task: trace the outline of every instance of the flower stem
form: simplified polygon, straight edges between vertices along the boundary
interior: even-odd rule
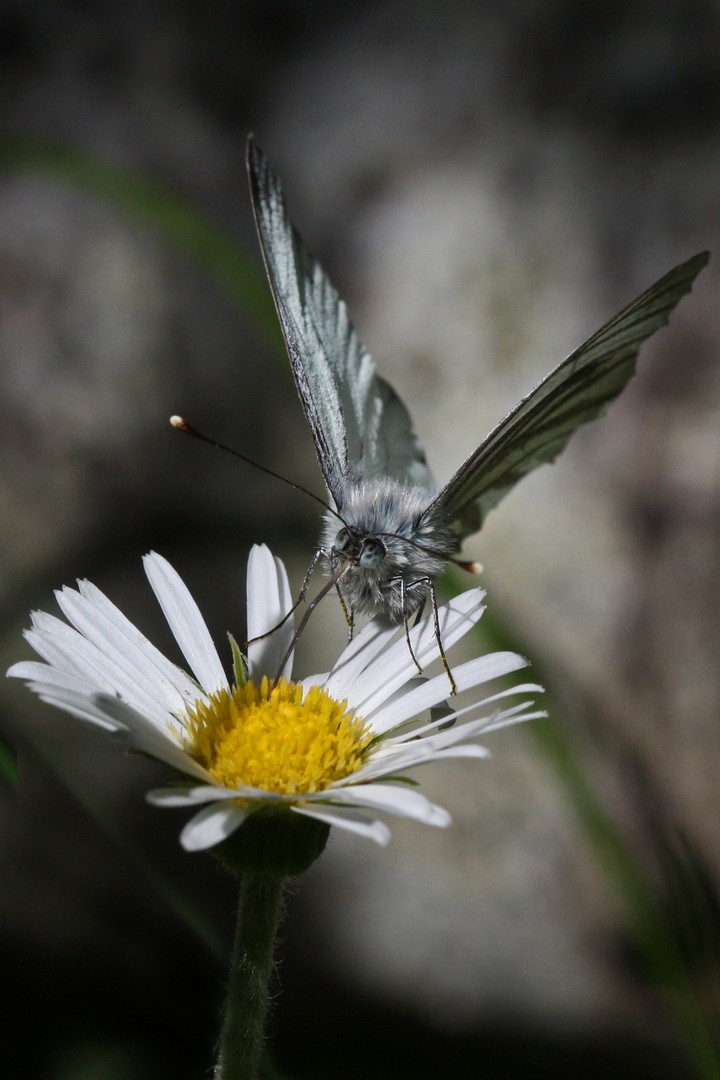
[[[214,1080],[256,1080],[264,1041],[264,1030],[269,998],[269,982],[272,974],[275,941],[285,879],[280,876],[247,871],[243,876],[235,937],[229,972],[225,1013]]]

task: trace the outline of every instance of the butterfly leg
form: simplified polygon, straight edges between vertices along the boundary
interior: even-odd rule
[[[317,606],[330,590],[336,586],[339,580],[351,565],[351,559],[346,559],[334,572],[331,577],[322,587],[319,592],[308,605],[289,646],[279,666],[275,681],[277,682],[305,627],[310,617]]]
[[[348,607],[344,596],[340,587],[339,582],[335,582],[335,586],[338,597],[348,628],[348,643],[352,642],[354,631],[355,622],[354,615],[354,610]]]
[[[245,642],[245,651],[249,644],[262,640],[275,632],[293,615],[300,605],[305,599],[312,575],[321,556],[326,555],[324,548],[318,548],[314,554],[304,578],[297,600],[279,622],[269,630],[264,633]]]
[[[419,615],[422,615],[428,593],[431,601],[434,632],[439,652],[439,656],[449,680],[451,696],[457,694],[457,687],[445,654],[440,628],[438,602],[433,579],[429,577],[424,577],[416,579],[407,584],[401,575],[390,583],[397,586],[400,592],[400,603],[403,623],[408,649],[419,674],[423,675],[423,670],[419,663],[411,642],[407,608],[407,595],[410,590],[422,589],[424,594],[421,600]],[[414,625],[417,625],[417,618]]]
[[[428,592],[431,602],[434,631],[441,661],[450,682],[450,693],[454,696],[457,692],[457,687],[444,651],[440,629],[438,605],[433,579],[429,577],[425,577],[414,580],[407,585],[401,576],[397,580],[400,590],[401,606],[406,639],[411,657],[419,673],[424,674],[411,644],[406,604],[407,598],[407,592],[411,589],[422,589],[424,593],[419,613],[422,613]]]
[[[429,589],[431,601],[435,634],[441,661],[450,682],[450,691],[451,695],[457,695],[457,687],[445,654],[440,630],[438,606],[436,593],[433,582],[429,580]]]
[[[430,711],[431,722],[437,722],[448,716],[452,715],[454,711],[447,701],[440,705],[432,707]],[[437,622],[437,614],[436,616],[435,631],[438,642],[445,667],[451,682],[451,694],[454,690],[455,684],[451,673],[445,660],[441,639]],[[428,596],[424,596],[416,616],[414,625],[418,624],[423,614]],[[440,723],[438,727],[439,731],[445,730],[450,727],[455,723],[454,718],[444,723]],[[432,582],[429,582],[430,588],[432,588]]]
[[[407,588],[404,577],[400,576],[397,580],[399,586],[402,616],[406,640],[409,652],[419,674],[423,675],[423,670],[418,661],[411,642],[410,635],[410,630],[406,603],[407,599]],[[419,582],[412,582],[411,587],[421,583]],[[423,583],[426,579],[420,579]]]
[[[431,721],[437,722],[448,716],[452,715],[454,711],[447,701],[430,709]],[[451,683],[451,693],[454,693],[456,689],[453,677],[445,658],[437,620],[437,604],[435,601],[435,631],[444,665]],[[418,624],[424,612],[427,596],[424,596],[415,618],[414,625]],[[452,719],[444,723],[439,723],[438,730],[441,731],[453,726],[456,720]],[[423,580],[423,584],[427,584],[432,592],[433,599],[436,601],[432,582]]]
[[[418,625],[423,615],[425,607],[426,601],[426,597],[423,598],[416,614],[415,619],[413,625]]]

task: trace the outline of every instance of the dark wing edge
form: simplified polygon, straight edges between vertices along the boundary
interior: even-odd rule
[[[578,427],[601,416],[634,374],[639,350],[645,341],[668,322],[671,313],[682,297],[690,292],[696,277],[709,261],[709,252],[701,252],[670,271],[604,325],[545,378],[496,426],[457,471],[426,511],[427,515],[444,513],[460,538],[470,535],[479,529],[486,515],[522,477],[540,465],[553,462]]]
[[[254,216],[263,257],[299,397],[310,428],[322,473],[337,505],[341,508],[348,481],[385,475],[432,488],[432,480],[407,410],[391,387],[377,375],[374,361],[359,339],[350,320],[346,306],[317,259],[309,253],[289,218],[281,183],[251,135],[247,142],[247,165]]]

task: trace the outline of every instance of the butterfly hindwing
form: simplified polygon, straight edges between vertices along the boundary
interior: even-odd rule
[[[247,163],[255,218],[265,264],[299,396],[310,427],[322,473],[338,507],[342,507],[349,481],[387,476],[406,483],[418,483],[430,490],[433,482],[406,409],[391,387],[377,375],[375,362],[358,338],[345,305],[317,259],[308,252],[289,218],[280,181],[271,170],[261,149],[250,137],[247,148]]]
[[[672,311],[683,295],[689,292],[698,273],[708,263],[709,255],[703,252],[674,268],[601,328],[543,380],[497,425],[463,464],[430,506],[426,515],[441,512],[449,518],[460,538],[478,530],[486,515],[520,479],[539,465],[553,461],[578,427],[600,416],[633,375],[639,350],[644,341],[666,324]]]

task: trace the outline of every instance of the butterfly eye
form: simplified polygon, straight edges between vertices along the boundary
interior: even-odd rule
[[[353,536],[347,528],[341,528],[338,532],[335,538],[334,545],[334,549],[337,553],[344,554],[352,554],[352,548],[356,547]]]
[[[366,568],[374,568],[383,560],[386,555],[386,549],[382,543],[376,539],[367,539],[363,544],[359,560],[359,566]]]

